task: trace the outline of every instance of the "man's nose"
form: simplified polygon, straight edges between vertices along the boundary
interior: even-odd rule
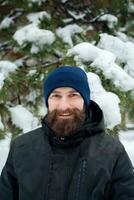
[[[59,109],[65,111],[63,110],[68,110],[66,109],[71,108],[71,106],[69,100],[68,101],[67,97],[62,97],[59,102]]]

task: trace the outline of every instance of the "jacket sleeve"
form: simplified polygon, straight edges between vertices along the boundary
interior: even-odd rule
[[[117,159],[116,158],[115,166],[114,166],[112,175],[110,191],[109,200],[134,200],[134,169],[130,160],[122,144],[119,145],[121,149]]]
[[[11,146],[8,156],[6,163],[2,171],[0,179],[0,200],[18,200],[18,185],[16,175],[13,164],[13,159],[12,152],[13,150],[12,146]]]

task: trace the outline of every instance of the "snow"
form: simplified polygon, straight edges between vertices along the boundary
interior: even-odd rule
[[[29,3],[37,3],[39,7],[42,3],[46,2],[46,0],[28,0]]]
[[[101,70],[106,78],[112,80],[113,83],[123,91],[129,91],[134,90],[134,78],[133,78],[123,69],[116,63],[116,55],[108,50],[103,49],[100,48],[92,44],[87,42],[83,42],[83,43],[78,44],[67,51],[67,56],[74,56],[74,60],[76,61],[77,65],[81,65],[83,63],[81,62],[86,62],[91,63],[90,66],[94,67],[97,69]],[[108,48],[110,45],[108,41],[104,39],[105,42],[104,43],[107,48],[108,49]],[[123,49],[118,47],[117,48],[119,49],[115,50],[120,52],[121,55]],[[130,71],[131,70],[132,72],[130,65],[128,66]],[[119,40],[118,37],[117,40]],[[121,45],[123,43],[122,41]]]
[[[129,130],[127,131],[120,131],[119,136],[120,140],[124,146],[132,162],[132,163],[134,167],[134,130]]]
[[[45,105],[44,107],[45,103],[43,100],[42,102],[38,107],[38,114],[41,118],[47,114],[47,110],[48,111],[46,106]]]
[[[15,72],[16,68],[17,70],[17,65],[16,65],[13,63],[9,61],[3,60],[1,60],[0,63],[0,90],[1,90],[4,84],[4,80],[8,77],[9,73],[14,72]]]
[[[113,15],[109,14],[104,14],[106,15],[102,15],[98,20],[99,21],[107,21],[109,28],[114,28],[114,25],[117,24],[118,20],[118,18]]]
[[[25,97],[28,103],[29,102],[33,102],[34,103],[36,99],[40,94],[40,91],[32,91]]]
[[[6,17],[1,21],[0,26],[0,31],[2,29],[6,29],[10,27],[14,22],[12,18],[13,17]]]
[[[78,60],[78,64],[81,60],[82,61],[88,62],[91,61],[91,62],[95,60],[98,55],[99,55],[100,49],[93,45],[87,42],[84,42],[80,43],[72,48],[68,50],[67,55],[68,56],[74,56],[74,60],[77,62]]]
[[[0,90],[1,90],[4,84],[5,77],[4,76],[1,72],[0,75]]]
[[[4,130],[4,126],[1,120],[1,115],[0,117],[0,130]]]
[[[76,24],[70,24],[72,25],[68,25],[63,28],[61,28],[61,27],[56,30],[57,35],[66,43],[67,43],[71,46],[73,46],[72,38],[74,34],[83,32],[84,31],[81,27]]]
[[[10,113],[11,111],[11,119],[14,125],[22,130],[23,133],[27,132],[38,127],[38,123],[39,123],[37,118],[33,116],[33,114],[24,107],[21,105],[17,105],[17,106],[10,108],[9,109]]]
[[[28,74],[28,76],[32,76],[37,73],[37,70],[35,69],[31,70],[30,70]]]
[[[8,133],[5,138],[6,139],[0,140],[0,174],[1,172],[3,167],[6,161],[8,155],[9,149],[11,138],[11,134]]]
[[[124,68],[130,76],[134,77],[134,47],[134,43],[129,41],[125,42],[124,42],[118,38],[111,35],[109,35],[105,33],[101,34],[100,35],[100,39],[98,44],[98,48],[99,47],[103,49],[107,50],[113,53],[119,61],[120,62],[125,64]]]
[[[62,3],[65,3],[69,0],[61,0]]]
[[[129,2],[128,7],[129,12],[132,13],[134,12],[134,3],[133,2]]]
[[[55,40],[55,34],[48,30],[41,29],[36,25],[38,24],[30,24],[16,31],[13,37],[18,43],[19,45],[24,47],[28,44],[26,43],[31,43],[32,45],[30,52],[33,54],[33,53],[37,53],[41,50],[47,46],[45,45],[51,45]]]
[[[84,18],[86,14],[82,12],[81,14],[79,11],[79,14],[75,11],[68,10],[68,13],[76,20],[83,19]]]
[[[50,20],[51,18],[50,14],[45,11],[41,11],[43,12],[32,13],[28,14],[27,17],[30,22],[38,25],[39,23],[40,25],[40,21],[42,21],[44,19]]]
[[[68,18],[61,20],[66,24],[67,23],[71,23],[73,20],[73,18]]]
[[[103,87],[101,83],[101,81],[98,75],[94,73],[90,72],[88,72],[87,75],[90,88],[91,94],[91,99],[95,101],[99,105],[102,110],[104,115],[104,119],[105,125],[107,129],[112,129],[117,125],[121,123],[121,116],[119,104],[120,102],[120,98],[119,100],[118,96],[111,92],[107,92]]]
[[[116,37],[120,39],[121,41],[125,42],[129,41],[129,39],[127,35],[124,33],[119,31],[117,32],[116,33]]]
[[[127,123],[126,126],[126,128],[130,129],[134,129],[134,124],[132,123]]]

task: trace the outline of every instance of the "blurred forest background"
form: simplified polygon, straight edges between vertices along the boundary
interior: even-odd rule
[[[68,49],[77,44],[83,42],[88,42],[96,44],[98,43],[100,33],[106,33],[115,36],[120,32],[124,37],[127,36],[130,41],[134,42],[134,0],[74,0],[11,0],[7,1],[1,0],[0,3],[0,82],[4,81],[0,89],[0,119],[1,123],[0,130],[0,139],[3,139],[7,133],[11,132],[13,137],[14,137],[23,131],[13,123],[11,115],[10,108],[18,105],[22,105],[32,113],[40,120],[44,113],[40,111],[43,105],[43,90],[42,85],[44,78],[51,70],[60,65],[69,64],[76,65],[76,63],[72,57],[68,57],[67,54]],[[86,63],[87,69],[85,70],[97,73],[101,79],[103,85],[105,89],[118,95],[121,101],[120,104],[122,119],[120,126],[114,128],[116,129],[125,129],[126,123],[130,122],[134,123],[134,91],[123,91],[114,85],[111,80],[105,78],[102,72],[90,67],[90,63]],[[41,30],[47,30],[51,31],[51,40],[42,44],[37,40],[23,40],[19,43],[15,36],[15,33],[22,28],[27,26],[33,23],[33,18],[36,20],[36,25]],[[72,24],[76,24],[84,29],[84,32],[82,31],[75,32],[72,37],[72,43],[66,42],[55,32],[60,27],[62,28]],[[8,72],[5,71],[5,78],[2,77],[3,67],[4,64],[9,66]],[[108,15],[115,16],[111,22],[106,17],[101,20],[103,16]],[[31,13],[40,13],[40,17],[34,17],[29,17]],[[121,63],[122,69],[125,63]],[[15,70],[13,72],[12,70],[14,66]]]

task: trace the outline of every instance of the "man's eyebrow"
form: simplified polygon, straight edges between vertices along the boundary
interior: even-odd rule
[[[63,93],[61,91],[56,90],[52,91],[51,95],[52,94],[56,94],[54,93],[58,94]],[[66,91],[69,93],[80,93],[74,89],[70,89],[72,90]]]
[[[52,91],[51,94],[58,93],[62,93],[59,91]]]
[[[79,92],[73,89],[68,92],[70,93],[79,93]]]

